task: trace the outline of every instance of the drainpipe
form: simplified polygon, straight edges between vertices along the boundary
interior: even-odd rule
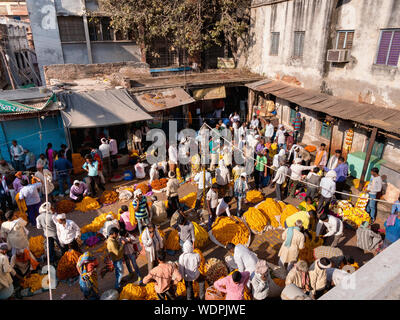
[[[89,33],[87,17],[86,10],[85,0],[81,0],[81,5],[82,13],[84,28],[86,44],[87,48],[88,58],[89,64],[93,64],[93,60],[91,46],[90,38]]]

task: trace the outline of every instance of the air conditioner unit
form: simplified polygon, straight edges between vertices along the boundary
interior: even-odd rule
[[[327,56],[327,60],[328,62],[332,62],[341,63],[350,61],[350,50],[346,49],[330,49],[332,50],[328,50]]]

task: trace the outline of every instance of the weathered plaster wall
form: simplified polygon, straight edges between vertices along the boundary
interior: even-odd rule
[[[306,88],[321,90],[326,93],[355,101],[364,102],[392,108],[400,108],[400,67],[380,66],[374,64],[379,44],[380,30],[388,28],[400,28],[400,0],[360,0],[338,1],[339,5],[333,0],[292,0],[275,3],[264,1],[271,4],[255,6],[263,1],[253,1],[251,12],[250,40],[249,56],[247,60],[247,67],[254,72],[262,74],[273,79],[283,79]],[[352,60],[338,67],[326,62],[326,53],[327,49],[335,48],[337,30],[355,30],[353,45],[351,52]],[[294,31],[305,31],[305,38],[303,59],[292,59]],[[279,47],[279,52],[277,56],[270,56],[271,32],[280,32]]]
[[[392,108],[400,107],[400,71],[398,67],[384,66],[374,65],[378,49],[381,29],[392,28],[400,28],[400,2],[396,0],[360,0],[358,1],[351,1],[340,6],[338,10],[338,18],[336,30],[355,30],[353,44],[351,51],[352,61],[346,64],[341,68],[331,66],[329,70],[327,81],[327,85],[332,91],[334,95],[362,102],[371,103]]]

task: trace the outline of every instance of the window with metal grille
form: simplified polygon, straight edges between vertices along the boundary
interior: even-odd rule
[[[354,31],[338,31],[337,36],[336,45],[336,49],[351,49],[352,47],[354,35]]]
[[[83,18],[76,16],[58,16],[57,18],[61,42],[86,41],[85,40],[84,27],[83,22]]]
[[[302,57],[303,55],[304,42],[305,32],[303,31],[298,31],[294,32],[294,47],[293,56],[296,57]]]
[[[294,108],[290,108],[290,110],[289,123],[291,124],[296,117],[297,112]]]
[[[331,135],[331,127],[327,125],[327,124],[323,122],[321,127],[320,136],[327,139],[330,139]]]
[[[379,65],[397,66],[399,58],[400,52],[400,29],[395,29],[391,30],[382,30],[381,32],[378,51],[375,63]]]
[[[280,33],[278,32],[272,32],[271,35],[271,40],[270,55],[278,55],[279,47],[279,39]]]
[[[111,27],[110,26],[110,18],[106,17],[97,17],[88,21],[89,37],[91,42],[92,41],[111,41],[115,40],[114,37],[114,33]]]

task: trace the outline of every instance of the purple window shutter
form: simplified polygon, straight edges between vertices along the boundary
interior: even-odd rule
[[[395,31],[394,34],[392,41],[391,47],[390,49],[388,61],[388,65],[393,66],[397,66],[400,53],[400,31]]]
[[[391,39],[392,35],[392,31],[383,31],[381,35],[381,39],[380,41],[378,53],[377,57],[376,64],[381,64],[386,65],[386,61],[389,49]]]

